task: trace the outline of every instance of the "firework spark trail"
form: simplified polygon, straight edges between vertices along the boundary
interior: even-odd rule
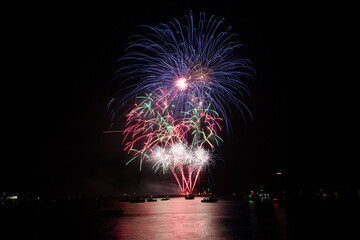
[[[190,143],[194,146],[202,146],[206,144],[212,148],[214,148],[212,141],[214,141],[217,145],[222,139],[217,135],[218,129],[221,130],[220,124],[221,118],[211,116],[208,114],[215,111],[209,109],[204,109],[197,107],[188,112],[184,113],[184,118],[180,119],[175,119],[170,115],[173,107],[169,106],[163,107],[165,104],[160,103],[160,101],[152,102],[151,96],[147,96],[145,101],[143,96],[138,98],[142,100],[138,105],[137,103],[127,116],[127,122],[125,126],[123,145],[125,142],[125,148],[129,153],[134,150],[135,145],[137,142],[142,143],[141,150],[138,151],[138,154],[144,153],[145,151],[153,149],[156,145],[167,146],[179,142]]]
[[[133,152],[133,158],[129,160],[127,164],[139,157],[140,163],[140,171],[143,161],[150,161],[155,172],[162,170],[164,175],[169,169],[174,176],[181,191],[193,192],[195,186],[201,172],[209,166],[215,164],[209,149],[215,149],[223,140],[218,134],[222,129],[224,123],[227,133],[231,128],[228,116],[231,112],[230,105],[234,105],[240,112],[245,120],[245,115],[251,116],[250,112],[242,100],[250,94],[246,82],[252,79],[253,70],[249,65],[250,61],[238,57],[236,53],[242,45],[235,43],[236,34],[230,34],[230,27],[224,31],[220,31],[223,25],[223,20],[217,21],[213,15],[207,20],[204,13],[200,15],[199,23],[195,23],[192,11],[185,18],[184,26],[176,18],[166,24],[160,24],[156,27],[141,26],[150,33],[143,35],[134,36],[135,42],[128,45],[125,55],[118,61],[123,64],[114,75],[114,80],[120,78],[125,79],[118,87],[118,95],[123,94],[121,99],[113,99],[107,104],[114,123],[120,118],[119,111],[132,100],[136,98],[136,103],[126,116],[123,145],[125,150],[129,153]]]
[[[241,100],[250,94],[247,85],[244,81],[252,79],[253,69],[249,66],[250,62],[246,59],[239,58],[236,53],[242,45],[235,43],[237,34],[229,34],[230,28],[220,32],[224,20],[217,21],[213,15],[207,22],[204,14],[200,14],[200,21],[196,25],[191,11],[185,18],[186,25],[181,25],[179,21],[175,19],[167,24],[159,24],[158,27],[141,26],[150,32],[145,35],[138,35],[134,37],[136,41],[127,47],[125,56],[118,61],[125,64],[114,75],[114,79],[121,78],[126,79],[121,83],[129,86],[119,86],[119,89],[131,90],[125,93],[121,101],[111,101],[110,106],[115,119],[121,107],[136,97],[139,93],[154,92],[162,89],[169,98],[168,105],[174,105],[174,118],[181,118],[181,112],[185,110],[184,106],[190,95],[199,99],[204,105],[213,104],[223,118],[227,131],[230,127],[228,116],[230,102],[244,114],[252,115],[245,105]],[[135,79],[141,79],[141,81],[130,83]]]
[[[150,155],[150,159],[149,161],[153,163],[156,171],[161,168],[165,171],[169,168],[177,181],[179,188],[183,191],[193,192],[195,186],[202,168],[214,163],[209,152],[203,148],[199,147],[194,148],[190,145],[186,145],[181,143],[177,143],[167,148],[161,148],[158,145]],[[179,178],[182,179],[180,184]],[[195,174],[195,178],[193,178],[193,174]],[[184,172],[187,171],[187,174]]]

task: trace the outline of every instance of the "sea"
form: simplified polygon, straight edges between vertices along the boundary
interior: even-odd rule
[[[243,200],[228,200],[219,198],[219,202],[211,203],[201,202],[202,197],[196,197],[192,200],[187,200],[183,197],[175,197],[163,202],[159,197],[156,202],[131,203],[113,198],[96,200],[96,208],[81,207],[81,202],[74,204],[66,201],[49,204],[45,207],[41,205],[33,206],[9,206],[0,208],[0,239],[71,239],[82,240],[153,239],[202,239],[206,240],[227,239],[240,239],[244,240],[261,239],[358,239],[359,235],[358,230],[360,226],[360,201],[299,201],[277,202],[262,202]]]

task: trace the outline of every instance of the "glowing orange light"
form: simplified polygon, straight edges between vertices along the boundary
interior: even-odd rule
[[[187,86],[186,78],[179,78],[176,82],[175,86],[176,85],[180,90],[184,90],[188,87]]]

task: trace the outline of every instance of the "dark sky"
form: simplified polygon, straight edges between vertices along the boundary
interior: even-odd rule
[[[348,36],[339,15],[325,8],[308,5],[264,5],[228,0],[219,1],[132,1],[126,5],[100,6],[32,6],[13,15],[18,23],[9,23],[6,29],[6,69],[10,74],[3,82],[9,83],[9,92],[3,91],[4,135],[5,140],[0,190],[9,191],[77,191],[95,194],[115,194],[134,191],[146,192],[168,190],[174,182],[171,178],[159,175],[154,176],[147,168],[139,172],[137,163],[124,166],[128,156],[122,151],[120,134],[103,134],[110,122],[105,108],[114,91],[108,83],[117,66],[113,62],[123,54],[124,46],[130,36],[136,33],[136,26],[141,24],[154,25],[176,18],[181,19],[191,9],[196,17],[200,11],[226,20],[226,25],[233,27],[232,31],[239,34],[239,40],[244,46],[244,56],[252,61],[256,72],[254,80],[250,87],[253,96],[246,102],[253,113],[253,120],[244,124],[235,112],[232,121],[234,131],[232,136],[225,137],[225,142],[218,153],[222,158],[213,169],[208,183],[215,192],[224,193],[241,192],[261,185],[271,187],[275,171],[283,171],[291,188],[319,188],[323,186],[342,188],[349,185],[359,187],[349,149],[350,145],[344,144],[350,128],[347,121],[351,110],[344,101],[344,70],[340,63],[346,42],[341,41]]]

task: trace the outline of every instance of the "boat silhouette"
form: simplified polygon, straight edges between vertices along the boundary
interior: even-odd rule
[[[144,203],[145,201],[145,199],[143,198],[132,198],[134,199],[130,199],[129,202],[132,203]]]
[[[146,199],[147,201],[148,202],[157,202],[157,199],[155,199],[151,197],[152,198],[148,198]]]
[[[202,202],[218,202],[218,199],[214,197],[208,197],[210,198],[205,198],[200,201]]]
[[[184,197],[186,198],[184,199],[188,200],[192,200],[196,197],[193,195],[188,195]]]

